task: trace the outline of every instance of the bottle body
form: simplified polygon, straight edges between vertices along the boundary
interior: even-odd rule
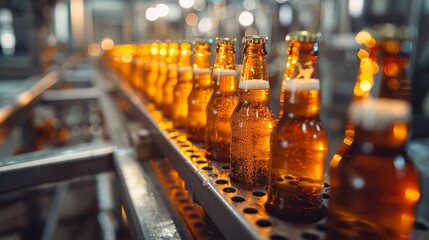
[[[180,53],[178,63],[178,67],[177,72],[178,76],[177,83],[174,87],[173,92],[172,115],[173,125],[175,128],[182,129],[186,128],[188,112],[188,98],[190,93],[192,89],[193,71],[191,60],[192,51],[190,42],[182,42],[180,45]]]
[[[237,89],[237,72],[234,70],[213,70],[213,81],[215,85],[212,96],[207,106],[206,146],[206,157],[212,160],[223,162],[230,162],[230,149],[231,127],[231,115],[238,102]]]
[[[335,176],[331,182],[331,198],[329,202],[328,233],[326,239],[409,239],[415,218],[415,208],[420,196],[418,177],[417,173],[412,163],[406,155],[404,148],[404,143],[407,136],[410,108],[406,101],[386,99],[366,99],[352,105],[350,113],[352,121],[356,131],[355,139],[336,167]],[[370,120],[367,116],[373,116]]]
[[[205,138],[205,130],[207,122],[206,109],[207,105],[209,101],[213,91],[212,83],[211,69],[194,69],[193,75],[194,83],[188,99],[188,107],[189,105],[187,130],[189,137],[190,141],[200,142],[204,142]]]
[[[153,101],[155,100],[155,96],[157,92],[156,85],[158,79],[159,69],[159,61],[158,63],[159,55],[159,43],[153,43],[152,42],[150,52],[151,50],[151,60],[149,64],[149,70],[147,80],[146,92],[146,96],[148,100]]]
[[[155,87],[154,104],[159,108],[163,107],[162,106],[162,102],[164,97],[163,94],[163,86],[167,78],[167,73],[168,69],[167,62],[167,57],[169,44],[168,44],[164,42],[159,44],[159,49],[158,70],[158,77],[155,83]]]
[[[266,204],[267,210],[272,214],[285,220],[300,222],[314,222],[326,216],[326,212],[322,205],[322,190],[324,182],[324,170],[325,160],[328,148],[328,142],[327,135],[318,114],[319,104],[319,80],[290,80],[287,84],[285,92],[285,108],[287,110],[278,123],[271,136],[271,153],[270,176],[268,188],[268,200]],[[293,98],[295,99],[293,105],[288,101]]]
[[[163,86],[163,101],[162,105],[163,113],[164,116],[170,118],[172,117],[173,110],[174,94],[174,89],[178,81],[178,68],[177,63],[173,64],[173,63],[168,65],[167,79],[166,80]]]
[[[246,186],[265,186],[268,181],[268,168],[270,156],[270,135],[275,123],[275,119],[268,103],[269,99],[269,81],[252,79],[252,80],[239,81],[238,95],[239,93],[239,100],[231,116],[231,147],[230,151],[231,165],[231,170],[230,177],[233,181]]]

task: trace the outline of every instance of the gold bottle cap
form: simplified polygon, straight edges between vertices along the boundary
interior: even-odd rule
[[[217,37],[215,40],[215,41],[218,45],[219,43],[223,44],[235,44],[236,42],[236,38],[231,38],[221,37]]]
[[[318,42],[321,36],[321,34],[308,31],[297,31],[295,32],[291,32],[286,36],[285,40],[288,41],[294,40],[300,42]]]
[[[268,37],[267,36],[253,35],[246,35],[248,36],[244,36],[242,40],[242,43],[266,43],[268,41]]]

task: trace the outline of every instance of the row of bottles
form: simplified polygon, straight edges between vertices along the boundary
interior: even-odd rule
[[[134,80],[132,84],[168,118],[172,119],[175,128],[185,130],[193,142],[205,142],[208,160],[231,163],[230,179],[237,184],[247,187],[267,187],[268,197],[265,207],[270,214],[285,220],[295,222],[315,222],[328,215],[328,239],[408,239],[414,220],[414,209],[419,198],[419,191],[417,173],[404,150],[411,110],[409,101],[410,87],[407,71],[411,43],[404,29],[386,24],[363,32],[369,49],[361,49],[358,54],[361,64],[347,121],[344,143],[330,162],[331,197],[328,209],[322,203],[322,194],[325,178],[325,165],[328,148],[327,134],[320,119],[320,82],[318,67],[319,34],[304,31],[288,33],[286,40],[288,44],[287,59],[281,93],[281,111],[277,118],[273,115],[269,103],[269,86],[266,53],[267,36],[246,36],[242,39],[244,56],[241,74],[238,82],[235,61],[235,39],[216,38],[216,58],[213,68],[210,62],[210,40],[195,40],[193,52],[191,42],[142,44],[136,47],[135,75],[131,78],[129,67],[111,65],[120,71],[124,77]],[[106,57],[117,58],[118,54],[108,53]]]

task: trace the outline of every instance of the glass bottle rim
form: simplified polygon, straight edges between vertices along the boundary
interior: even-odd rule
[[[317,33],[309,31],[293,31],[295,32],[290,32],[290,33],[286,35],[285,40],[288,41],[294,40],[300,42],[317,42],[319,41],[321,37],[321,33]]]
[[[236,38],[222,37],[216,37],[215,41],[218,45],[219,43],[222,44],[235,44],[236,42]]]
[[[268,41],[268,37],[267,36],[255,35],[247,35],[243,37],[242,42],[243,43],[266,43]]]

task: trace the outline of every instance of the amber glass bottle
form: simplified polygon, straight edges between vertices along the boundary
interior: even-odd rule
[[[404,147],[408,134],[408,124],[411,112],[411,108],[409,103],[410,85],[408,73],[409,55],[411,46],[405,31],[391,25],[373,27],[373,35],[377,41],[376,57],[381,76],[373,78],[375,82],[371,89],[371,96],[359,101],[352,102],[349,111],[349,118],[354,130],[353,141],[340,158],[331,160],[331,167],[336,169],[330,174],[331,180],[331,198],[329,202],[328,228],[327,239],[409,239],[415,218],[415,206],[420,196],[417,172],[406,154]]]
[[[265,186],[268,181],[268,167],[270,156],[270,134],[276,122],[269,104],[269,86],[266,56],[267,53],[265,45],[267,41],[267,37],[263,36],[245,36],[242,41],[244,44],[244,55],[243,66],[238,89],[238,103],[231,116],[231,147],[230,151],[231,165],[230,179],[237,183],[248,186]]]
[[[143,64],[143,44],[138,44],[136,47],[136,53],[134,57],[132,62],[133,64],[132,77],[131,84],[134,88],[134,89],[138,91],[141,87],[142,82]]]
[[[141,58],[140,56],[142,66],[141,73],[141,82],[135,86],[139,86],[138,87],[140,94],[145,95],[147,91],[148,81],[150,71],[151,55],[151,44],[148,43],[144,43],[142,47]]]
[[[154,96],[154,100],[155,106],[159,107],[160,109],[162,104],[163,98],[163,87],[165,80],[166,82],[167,74],[167,59],[169,43],[163,42],[159,44],[159,48],[158,69],[158,77],[155,83],[155,88],[156,92]]]
[[[180,46],[180,53],[178,65],[178,81],[174,88],[173,95],[172,114],[173,124],[175,128],[182,129],[186,128],[188,112],[188,98],[192,88],[193,71],[191,58],[192,54],[191,43],[189,42],[183,42]]]
[[[151,59],[149,65],[149,70],[147,79],[146,94],[147,99],[152,102],[154,101],[157,91],[156,87],[156,83],[158,79],[159,68],[158,64],[159,54],[159,42],[155,42],[151,44],[150,49],[150,53]]]
[[[204,40],[200,39],[194,41],[194,52],[193,75],[193,86],[188,98],[188,106],[187,129],[188,137],[191,141],[198,142],[204,142],[205,138],[206,117],[206,108],[213,91],[210,65],[211,47],[211,40]]]
[[[167,77],[164,83],[162,91],[163,91],[162,108],[163,115],[170,118],[172,115],[172,110],[174,94],[173,95],[174,88],[177,83],[178,77],[178,63],[180,51],[179,47],[179,43],[172,42],[169,45],[168,55],[166,60],[167,64]]]
[[[309,222],[316,221],[325,216],[326,212],[322,208],[322,190],[324,179],[325,160],[328,148],[327,135],[319,117],[320,105],[320,87],[317,58],[318,52],[318,34],[305,31],[289,33],[285,40],[289,42],[288,59],[295,59],[295,61],[286,65],[285,79],[283,83],[284,97],[283,115],[271,135],[271,146],[270,175],[268,187],[268,199],[266,205],[268,212],[283,219],[298,222]]]
[[[213,69],[213,93],[207,105],[206,147],[206,157],[212,160],[223,162],[230,162],[230,126],[231,116],[238,101],[237,89],[238,85],[237,78],[237,72],[235,69],[235,48],[236,39],[226,38],[217,38],[216,41],[217,46],[216,51],[217,53]]]

